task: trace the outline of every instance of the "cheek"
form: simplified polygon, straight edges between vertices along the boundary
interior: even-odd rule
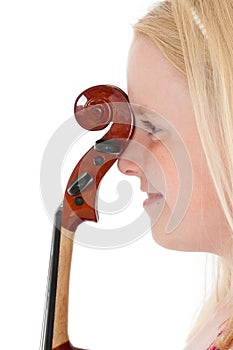
[[[215,212],[220,208],[219,203],[220,205],[217,195],[210,173],[206,160],[203,150],[200,145],[199,150],[197,146],[196,152],[193,151],[191,155],[193,160],[192,164],[193,170],[193,186],[192,201],[193,205],[196,209],[201,208],[202,212],[205,218],[207,213]]]
[[[179,194],[181,184],[179,179],[184,177],[179,175],[182,168],[185,172],[185,167],[180,164],[180,160],[173,154],[171,145],[168,148],[168,143],[159,143],[154,149],[154,154],[156,155],[156,159],[158,163],[159,170],[163,177],[164,189],[163,193],[167,204],[171,210],[175,205],[176,201]],[[156,176],[156,169],[154,173]]]
[[[218,254],[224,249],[223,242],[229,240],[229,227],[225,218],[210,175],[205,158],[200,158],[196,157],[194,151],[192,155],[193,179],[193,187],[191,193],[190,200],[185,211],[182,207],[183,213],[182,219],[171,234],[167,234],[167,227],[174,212],[174,201],[177,191],[176,183],[172,180],[177,178],[174,172],[167,173],[168,188],[166,202],[160,216],[152,226],[152,232],[154,240],[162,246],[169,249],[187,251],[195,251],[208,252]],[[161,166],[173,166],[170,162],[165,162],[161,157]],[[153,219],[153,214],[151,211],[150,215]]]
[[[194,186],[192,200],[192,204],[193,212],[199,214],[200,218],[200,230],[202,233],[202,240],[205,244],[207,251],[212,251],[217,252],[222,242],[223,237],[228,230],[226,230],[227,224],[223,211],[221,207],[220,202],[211,177],[205,158],[202,158],[202,162],[200,162],[199,168],[194,174]]]

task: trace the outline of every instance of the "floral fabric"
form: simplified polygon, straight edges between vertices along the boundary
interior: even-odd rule
[[[211,345],[209,349],[207,350],[221,350],[215,346],[216,345]]]

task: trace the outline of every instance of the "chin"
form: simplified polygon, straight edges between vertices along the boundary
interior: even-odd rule
[[[147,211],[149,215],[151,223],[151,228],[152,236],[155,242],[164,248],[172,250],[188,252],[203,252],[206,244],[204,244],[203,239],[203,234],[201,234],[201,228],[197,225],[193,225],[193,220],[191,224],[190,217],[184,216],[182,220],[176,225],[174,225],[174,229],[169,233],[168,227],[172,216],[172,212],[166,202],[159,215],[155,211],[152,205]]]
[[[174,237],[174,234],[168,234],[164,232],[159,231],[157,228],[153,228],[152,231],[152,236],[155,242],[162,247],[166,249],[180,251],[187,251],[187,250],[184,246],[184,244],[183,243],[181,248],[181,246],[178,242],[176,237]]]
[[[171,250],[187,252],[198,252],[215,253],[203,244],[201,239],[193,232],[188,232],[183,230],[181,225],[176,228],[172,233],[166,233],[166,230],[162,230],[158,227],[158,223],[155,223],[151,229],[153,238],[155,242],[164,248]]]

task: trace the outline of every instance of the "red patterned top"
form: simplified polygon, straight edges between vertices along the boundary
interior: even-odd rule
[[[211,345],[209,349],[207,350],[221,350],[215,346],[216,345]]]

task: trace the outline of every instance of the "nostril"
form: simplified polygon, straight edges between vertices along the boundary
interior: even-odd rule
[[[125,173],[127,175],[137,175],[137,172],[132,170],[126,170]]]
[[[123,158],[124,159],[120,158],[117,164],[118,168],[123,174],[131,176],[140,176],[140,170],[138,166],[133,162]]]

